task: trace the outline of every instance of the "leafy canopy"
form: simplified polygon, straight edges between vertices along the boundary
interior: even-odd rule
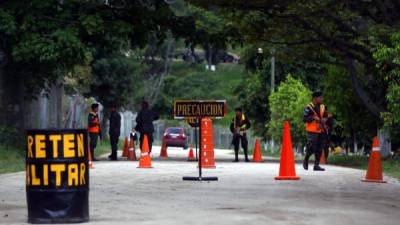
[[[302,119],[304,108],[310,101],[311,95],[311,91],[301,83],[301,81],[295,79],[290,75],[288,75],[285,81],[281,83],[277,91],[271,94],[269,98],[271,115],[271,119],[268,124],[268,131],[275,140],[280,140],[282,133],[283,124],[286,120],[290,122],[292,134],[292,138],[294,143],[299,143],[304,142],[305,138],[305,134],[304,123]]]
[[[383,114],[386,121],[387,125],[395,124],[400,125],[400,32],[395,32],[391,37],[389,43],[380,45],[374,53],[374,58],[378,61],[377,66],[384,77],[388,84],[388,88],[385,96],[388,103],[388,107],[389,111]]]

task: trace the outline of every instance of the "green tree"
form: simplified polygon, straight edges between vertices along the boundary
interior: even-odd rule
[[[269,0],[249,1],[244,4],[242,0],[224,0],[218,1],[202,0],[190,1],[205,8],[219,9],[220,15],[231,19],[240,32],[240,37],[235,39],[247,44],[262,46],[266,49],[279,49],[278,54],[283,57],[292,58],[301,58],[324,64],[332,64],[344,68],[347,72],[353,92],[365,111],[365,117],[374,116],[375,122],[370,125],[381,129],[383,125],[382,112],[386,120],[393,120],[393,115],[387,113],[394,105],[388,101],[396,97],[386,97],[396,95],[398,89],[390,87],[389,81],[377,66],[378,60],[372,53],[384,43],[387,43],[391,35],[400,26],[400,5],[397,0],[373,1],[357,0],[353,1],[343,0],[322,0],[294,1]],[[389,148],[383,147],[381,153],[386,157],[389,153]],[[383,132],[382,139],[386,140],[390,138]]]
[[[266,121],[269,121],[270,117],[269,106],[269,102],[268,98],[270,91],[270,83],[263,74],[255,72],[257,73],[249,73],[242,77],[242,81],[238,84],[234,91],[234,92],[238,97],[240,101],[241,106],[245,111],[246,115],[251,119],[252,125],[252,129],[256,135],[259,135],[265,138],[268,138],[268,134],[265,125]]]
[[[390,42],[386,44],[382,44],[378,47],[374,53],[374,58],[378,61],[377,66],[380,71],[382,75],[388,83],[388,89],[386,93],[386,99],[388,102],[388,111],[384,115],[386,119],[387,125],[395,124],[400,125],[400,32],[396,32],[390,37]]]
[[[268,132],[265,128],[265,123],[270,120],[270,114],[268,97],[271,92],[271,62],[269,53],[259,53],[257,47],[254,45],[250,45],[246,49],[241,60],[245,64],[248,73],[247,76],[243,76],[242,82],[236,87],[235,92],[239,97],[241,103],[248,111],[250,118],[252,118],[256,134],[269,138]],[[286,79],[287,74],[292,74],[292,77],[299,80],[311,90],[316,90],[321,88],[322,84],[321,82],[325,71],[321,64],[301,59],[291,59],[280,57],[276,57],[275,70],[275,85],[277,86]]]
[[[381,44],[374,53],[374,57],[377,61],[377,67],[388,83],[388,89],[385,96],[388,103],[388,110],[382,113],[386,126],[391,128],[392,145],[394,149],[398,149],[400,146],[400,32],[393,32],[389,42],[385,44]]]
[[[92,67],[92,82],[90,86],[90,91],[87,95],[95,97],[106,107],[108,107],[112,104],[117,104],[118,106],[122,106],[128,103],[132,94],[133,90],[133,83],[135,79],[133,72],[132,65],[131,65],[128,57],[121,55],[113,54],[108,57],[99,59],[94,61]]]
[[[240,40],[244,43],[256,44],[269,47],[267,49],[278,48],[284,50],[277,53],[288,57],[297,58],[302,57],[311,61],[339,65],[347,70],[351,80],[351,84],[355,94],[363,104],[364,108],[377,119],[381,123],[381,112],[387,111],[387,102],[384,97],[386,94],[388,83],[378,72],[376,66],[377,62],[372,53],[377,46],[387,40],[392,31],[400,22],[400,6],[396,0],[391,0],[380,2],[359,0],[355,1],[337,0],[286,1],[272,0],[250,1],[245,4],[240,0],[222,1],[199,0],[192,3],[205,7],[213,6],[220,9],[220,14],[231,19],[242,35],[235,40]]]
[[[312,90],[316,90],[321,88],[321,82],[323,79],[323,74],[325,73],[324,64],[319,62],[313,61],[306,57],[298,57],[287,55],[286,51],[290,47],[281,47],[279,50],[275,49],[275,85],[278,85],[285,80],[287,74],[292,74],[292,76],[301,80],[306,86]],[[270,83],[271,77],[271,55],[273,54],[268,51],[268,46],[266,47],[262,45],[253,45],[253,44],[246,47],[246,49],[241,56],[241,62],[245,65],[247,70],[251,72],[257,72],[261,74],[265,77],[267,84]],[[262,53],[258,52],[258,48],[263,49]]]
[[[77,82],[90,83],[90,76],[82,79],[81,75],[91,73],[87,66],[92,61],[106,56],[98,56],[100,50],[107,52],[119,51],[121,46],[115,47],[114,43],[126,42],[130,48],[142,47],[146,45],[150,36],[155,33],[160,42],[166,38],[168,30],[178,37],[183,35],[186,27],[193,25],[193,21],[175,14],[182,1],[171,2],[160,0],[136,1],[100,1],[50,0],[46,1],[35,0],[31,1],[0,1],[0,33],[1,77],[5,85],[2,97],[8,107],[0,113],[0,123],[16,125],[23,129],[24,116],[27,112],[19,111],[20,122],[9,122],[15,119],[13,108],[24,109],[25,100],[35,98],[43,90],[49,90],[52,85],[62,83],[66,80]],[[110,79],[118,83],[124,82],[125,77],[117,76]]]
[[[305,138],[304,121],[303,123],[302,118],[304,107],[310,102],[311,91],[298,80],[294,79],[291,75],[288,75],[285,81],[280,84],[277,91],[271,94],[269,98],[271,115],[271,119],[268,125],[268,133],[276,140],[281,140],[284,121],[289,121],[291,126],[292,137],[293,143],[304,144]]]
[[[347,146],[353,149],[355,141],[365,146],[371,146],[371,140],[376,134],[376,127],[370,125],[376,123],[376,119],[370,114],[365,111],[362,104],[355,95],[351,86],[351,82],[346,70],[338,66],[332,65],[326,65],[326,72],[324,76],[324,80],[322,81],[324,97],[324,102],[327,108],[328,112],[333,113],[335,117],[335,134],[341,136],[344,140]]]

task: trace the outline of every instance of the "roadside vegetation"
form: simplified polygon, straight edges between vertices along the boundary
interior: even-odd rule
[[[25,152],[24,148],[10,146],[10,145],[7,146],[3,144],[0,144],[0,174],[16,172],[23,171],[25,168]],[[110,153],[111,152],[111,148],[110,144],[108,140],[103,140],[105,141],[99,142],[95,152],[95,157],[98,157],[104,154]],[[121,140],[118,147],[122,148],[122,141]]]
[[[8,127],[4,126],[0,126],[0,174],[20,171],[24,170],[25,164],[25,153],[23,141],[22,137],[15,128]]]
[[[345,156],[335,156],[329,157],[329,164],[334,165],[353,168],[366,170],[368,166],[368,160],[369,160],[367,156],[361,156],[357,155],[349,156],[343,155]],[[400,160],[398,159],[393,159],[389,158],[387,159],[383,159],[382,162],[382,169],[384,174],[400,179]]]
[[[24,170],[25,166],[25,151],[22,149],[15,147],[7,146],[3,144],[0,144],[0,174],[15,172],[21,171]]]
[[[369,157],[365,155],[330,155],[328,159],[328,165],[332,165],[351,168],[365,170],[368,168]],[[395,178],[400,180],[400,159],[396,158],[397,159],[390,158],[382,159],[382,169],[384,174]],[[262,151],[263,157],[266,156],[276,158],[278,161],[280,157],[280,150],[277,149],[273,152],[269,151]],[[303,155],[298,155],[295,157],[296,161],[303,161]],[[314,159],[314,155],[310,159],[312,162]],[[250,151],[253,155],[253,150]]]

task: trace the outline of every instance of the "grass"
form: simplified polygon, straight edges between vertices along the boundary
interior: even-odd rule
[[[25,151],[19,148],[2,145],[0,145],[0,174],[15,172],[22,171],[25,169]]]
[[[248,150],[248,154],[249,158],[253,158],[252,157],[254,153],[254,148],[249,148]],[[263,157],[268,156],[270,156],[270,153],[269,152],[264,150],[265,149],[261,149],[261,153]],[[242,150],[241,145],[239,149],[239,154],[243,154],[243,148]],[[232,154],[234,154],[234,150],[232,148]]]
[[[385,173],[398,179],[400,179],[400,160],[388,159],[383,161],[383,169],[384,173]]]
[[[359,156],[353,155],[355,156],[333,156],[328,159],[329,164],[334,165],[353,168],[366,170],[368,166],[368,157],[366,156]],[[400,179],[400,160],[390,159],[386,159],[382,160],[382,168],[384,173],[395,178]]]
[[[280,156],[280,151],[278,150],[274,150],[276,151],[272,152],[269,150],[265,150],[262,146],[261,148],[261,153],[263,157],[270,157],[279,158]],[[253,146],[249,146],[248,153],[249,156],[252,156],[254,153],[254,148]],[[239,152],[241,155],[242,150],[240,146],[240,150]]]
[[[339,156],[329,156],[328,160],[329,164],[336,165],[340,166],[366,170],[368,165],[368,157],[364,156],[356,155],[349,156],[343,155]]]
[[[2,145],[0,143],[0,174],[2,174],[22,171],[25,170],[25,151],[19,148]],[[98,145],[95,151],[95,157],[98,157],[102,155],[107,153],[111,153],[111,146],[108,140],[105,140],[101,142],[98,142]],[[121,149],[123,143],[120,139],[119,145],[119,149]]]
[[[347,155],[339,155],[341,156],[335,155],[337,156],[329,156],[328,164],[333,165],[358,169],[367,170],[369,158],[367,156],[357,155],[345,156]],[[382,169],[385,174],[395,178],[400,179],[400,159],[395,159],[389,158],[382,160]],[[262,150],[262,155],[271,157],[280,158],[280,152],[277,148],[273,153],[270,150],[266,151]],[[295,160],[302,160],[304,156],[298,156]],[[249,155],[253,155],[253,149],[249,149]],[[309,160],[314,160],[313,155]]]
[[[280,150],[276,150],[273,152],[269,151],[265,154],[268,154],[266,156],[278,158],[280,158],[281,154]]]
[[[100,156],[107,153],[111,153],[111,146],[109,140],[103,140],[100,142],[99,140],[97,146],[95,149],[95,154],[94,152],[95,157],[99,157]],[[121,146],[122,141],[120,140],[118,145],[119,149],[123,148]]]

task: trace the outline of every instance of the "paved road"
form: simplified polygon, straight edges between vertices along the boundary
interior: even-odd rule
[[[331,224],[389,225],[400,224],[400,183],[394,179],[386,178],[390,183],[384,184],[361,183],[360,179],[364,176],[364,171],[328,166],[326,172],[303,171],[298,164],[297,171],[301,181],[276,181],[272,178],[278,174],[279,164],[271,162],[259,163],[232,163],[230,152],[222,150],[216,152],[217,168],[206,170],[205,175],[218,176],[220,180],[216,182],[198,182],[182,181],[182,176],[197,175],[196,163],[184,161],[188,152],[180,149],[169,149],[170,160],[153,159],[154,169],[137,169],[137,162],[120,161],[116,162],[101,161],[95,163],[95,169],[91,170],[90,211],[91,220],[89,224],[151,224],[158,225],[181,224],[216,224],[220,225],[245,224]],[[0,175],[0,224],[26,224],[27,214],[24,183],[24,173]],[[156,150],[153,156],[159,156]]]

